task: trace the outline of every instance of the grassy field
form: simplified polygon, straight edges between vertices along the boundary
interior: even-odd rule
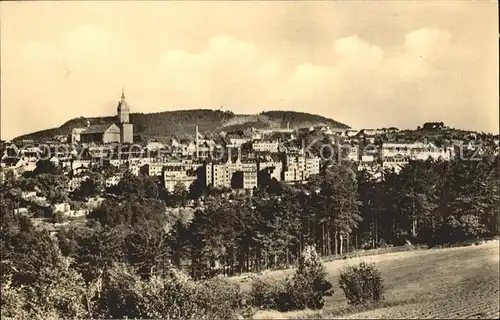
[[[499,296],[499,242],[490,242],[482,245],[456,248],[401,252],[329,262],[325,264],[328,271],[328,280],[334,284],[335,292],[333,296],[326,298],[326,303],[323,309],[318,311],[303,311],[284,313],[273,311],[260,311],[254,315],[254,319],[315,318],[348,318],[355,319],[372,318],[488,318],[492,319],[500,317]],[[375,262],[382,274],[386,289],[384,302],[378,308],[364,311],[347,306],[342,290],[338,287],[339,269],[346,265],[356,264],[362,261]],[[244,292],[251,289],[251,281],[242,277],[231,279],[240,283]],[[277,278],[290,274],[294,270],[270,271],[267,275]]]

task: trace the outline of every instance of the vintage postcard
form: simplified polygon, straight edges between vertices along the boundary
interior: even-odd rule
[[[498,4],[495,0],[324,1],[0,1],[0,91],[1,95],[0,159],[1,317],[7,319],[361,319],[388,318],[499,319],[499,293],[499,37]]]

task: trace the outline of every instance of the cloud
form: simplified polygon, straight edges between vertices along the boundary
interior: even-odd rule
[[[411,32],[406,35],[405,44],[405,48],[408,54],[430,62],[436,62],[445,55],[450,44],[451,34],[445,30],[423,28]]]
[[[334,43],[334,50],[340,60],[337,66],[342,69],[356,69],[365,72],[376,69],[379,67],[384,57],[383,50],[379,47],[368,43],[356,36],[347,37],[338,39]]]
[[[127,91],[132,90],[136,101],[133,105],[148,105],[151,111],[185,108],[216,108],[221,105],[240,113],[253,113],[268,109],[287,109],[316,112],[335,117],[348,118],[364,109],[365,114],[371,113],[365,109],[394,100],[400,93],[401,83],[424,81],[435,74],[439,58],[447,49],[450,37],[445,31],[429,29],[416,30],[407,34],[400,51],[388,55],[381,47],[370,43],[355,35],[333,39],[327,58],[322,64],[306,61],[299,61],[289,66],[276,56],[268,54],[255,43],[236,38],[226,34],[220,34],[207,39],[205,47],[194,52],[178,48],[168,49],[151,61],[133,61],[133,52],[126,51],[127,44],[114,41],[109,32],[89,26],[81,26],[64,35],[61,41],[50,44],[37,44],[29,48],[47,63],[44,68],[50,68],[51,64],[60,68],[71,68],[74,78],[72,85],[78,84],[78,88],[67,89],[59,98],[70,100],[82,87],[91,92],[94,88],[113,87],[98,77],[99,73],[116,74],[115,82],[126,82]],[[97,100],[93,100],[94,106],[99,105]]]
[[[259,97],[266,97],[270,89],[269,85],[276,82],[281,72],[281,65],[272,59],[266,58],[254,44],[233,38],[226,35],[219,35],[208,39],[208,45],[203,51],[196,53],[187,52],[183,50],[174,49],[164,52],[161,56],[155,69],[153,82],[162,83],[157,89],[173,90],[180,94],[193,105],[209,107],[216,107],[222,103],[237,108],[243,108],[249,111],[256,108],[258,103],[264,103],[264,100],[259,101]]]
[[[419,81],[426,77],[433,77],[440,71],[439,68],[443,58],[447,55],[454,55],[450,48],[450,42],[451,36],[449,32],[445,30],[431,29],[420,29],[408,33],[405,38],[404,51],[400,54],[395,56],[391,59],[387,60],[386,67],[389,73],[393,77],[395,81]]]
[[[436,47],[447,39],[444,32],[427,29],[409,33],[404,44],[402,52],[392,55],[386,55],[381,47],[369,43],[354,35],[333,40],[329,58],[326,64],[317,64],[305,61],[288,68],[277,59],[266,55],[253,43],[244,41],[225,35],[220,35],[210,38],[205,49],[196,53],[192,53],[176,49],[169,50],[163,53],[156,68],[154,82],[161,83],[163,88],[176,91],[195,104],[216,106],[219,102],[229,104],[239,110],[249,111],[267,107],[296,108],[309,105],[322,106],[342,105],[344,98],[351,102],[359,97],[369,97],[371,101],[386,98],[394,93],[393,87],[395,83],[402,81],[416,81],[431,75],[434,71],[433,60],[423,59],[419,56],[425,53],[426,57],[431,57]]]
[[[153,112],[186,108],[217,108],[221,105],[237,113],[252,113],[272,109],[288,109],[316,113],[342,121],[355,127],[384,126],[414,127],[437,117],[453,126],[481,126],[499,128],[487,119],[494,118],[498,94],[497,57],[486,55],[482,45],[492,41],[488,51],[497,50],[497,32],[488,33],[472,22],[486,14],[477,4],[453,10],[458,4],[429,7],[392,3],[381,6],[321,3],[285,4],[278,3],[231,5],[234,14],[227,20],[227,5],[217,5],[219,14],[201,14],[207,10],[193,10],[193,4],[164,5],[159,3],[116,5],[111,2],[83,7],[67,3],[65,11],[36,23],[42,9],[48,14],[53,8],[48,5],[11,5],[10,14],[2,10],[2,49],[2,74],[2,120],[2,134],[11,137],[21,133],[56,126],[74,117],[112,115],[123,84],[133,112]],[[481,108],[482,112],[470,113],[475,108]],[[141,26],[131,23],[140,19]],[[261,5],[267,6],[263,16]],[[29,25],[19,21],[33,21]]]

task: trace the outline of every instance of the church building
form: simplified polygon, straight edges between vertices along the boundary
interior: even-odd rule
[[[130,108],[125,99],[124,91],[122,90],[121,100],[118,102],[117,111],[117,123],[101,124],[90,125],[90,121],[87,121],[87,127],[83,128],[74,128],[70,137],[71,143],[95,143],[99,144],[118,143],[133,143],[133,124],[131,124],[129,120],[130,112]]]
[[[125,99],[124,91],[122,89],[121,99],[117,106],[118,124],[121,132],[120,137],[120,143],[133,143],[133,124],[131,124],[129,120],[130,110],[129,106]]]

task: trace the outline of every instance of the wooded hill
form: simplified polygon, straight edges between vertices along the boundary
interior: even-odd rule
[[[244,130],[252,127],[261,129],[268,128],[284,128],[288,125],[292,128],[298,128],[319,125],[327,125],[333,128],[348,129],[347,125],[329,118],[313,114],[290,111],[268,111],[253,115],[239,115],[229,111],[202,109],[192,110],[168,111],[156,113],[134,113],[130,114],[130,120],[134,125],[134,134],[144,138],[159,137],[177,137],[194,136],[196,124],[201,133],[216,133],[222,131]],[[117,117],[93,117],[89,118],[79,117],[68,121],[59,127],[35,132],[20,136],[14,139],[29,139],[36,140],[49,139],[55,136],[70,134],[73,128],[83,127],[87,126],[87,119],[92,124],[102,124],[115,122]]]

